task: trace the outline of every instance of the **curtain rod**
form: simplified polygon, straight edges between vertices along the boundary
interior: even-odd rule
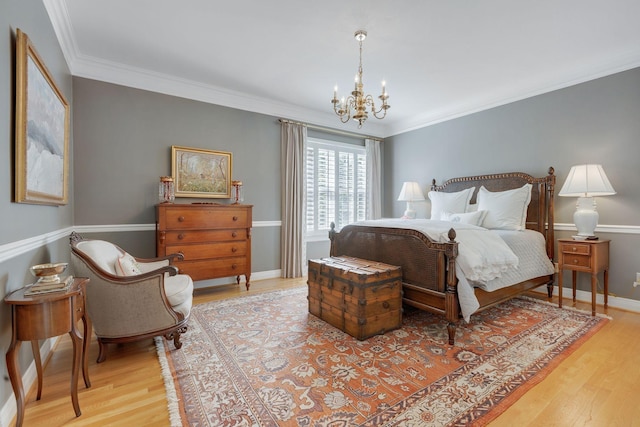
[[[296,121],[285,119],[278,119],[280,123],[289,123],[296,124],[304,126],[308,128],[322,131],[330,133],[339,134],[352,137],[371,139],[379,141],[382,141],[382,139],[376,137],[354,133],[353,132],[343,131],[318,125],[314,125]]]

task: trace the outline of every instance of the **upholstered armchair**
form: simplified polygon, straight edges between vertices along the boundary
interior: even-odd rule
[[[71,261],[74,276],[90,278],[86,291],[87,312],[92,322],[99,345],[98,364],[106,359],[107,344],[129,342],[162,335],[168,340],[173,340],[176,349],[181,349],[180,335],[187,331],[187,323],[192,305],[193,281],[188,275],[178,274],[178,269],[171,264],[177,259],[181,259],[183,254],[174,254],[163,258],[143,259],[132,256],[114,244],[101,240],[88,240],[74,232],[70,235]]]

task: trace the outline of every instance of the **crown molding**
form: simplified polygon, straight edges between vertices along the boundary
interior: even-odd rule
[[[320,112],[297,105],[279,102],[216,86],[202,83],[106,60],[82,54],[75,39],[65,1],[43,0],[68,66],[73,76],[85,78],[203,102],[276,117],[280,117],[325,127],[335,128],[337,119],[333,112]],[[385,125],[378,123],[367,123],[367,135],[383,138],[385,133]],[[344,125],[355,133],[361,133],[354,122]]]
[[[388,126],[386,137],[392,136],[461,117],[533,97],[625,71],[640,67],[640,49],[635,49],[612,58],[608,61],[591,68],[581,69],[579,73],[567,76],[563,80],[554,82],[540,82],[521,87],[512,87],[492,98],[472,98],[466,103],[443,108],[395,122]]]
[[[164,94],[302,122],[330,128],[337,128],[336,117],[332,112],[321,112],[297,105],[278,102],[272,100],[172,76],[101,59],[81,54],[75,39],[65,0],[43,0],[68,66],[73,76],[81,77]],[[367,122],[367,134],[379,138],[385,138],[461,117],[528,98],[638,67],[640,67],[640,49],[634,49],[589,67],[584,67],[572,75],[566,75],[559,81],[530,81],[527,86],[509,87],[491,97],[477,97],[456,105],[448,105],[424,114],[409,117],[392,122]],[[350,122],[342,126],[357,134],[361,133],[356,124]]]

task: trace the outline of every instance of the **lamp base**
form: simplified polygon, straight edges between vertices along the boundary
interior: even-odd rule
[[[574,235],[572,236],[571,236],[573,240],[581,241],[590,240],[599,240],[599,237],[595,236],[586,236]]]
[[[576,209],[573,218],[578,231],[577,236],[583,237],[585,241],[588,239],[590,240],[594,238],[594,232],[598,223],[599,215],[596,209],[595,199],[592,197],[579,197],[576,205]]]

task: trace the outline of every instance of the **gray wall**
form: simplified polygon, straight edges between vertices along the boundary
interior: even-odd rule
[[[233,152],[233,178],[243,180],[245,203],[254,205],[253,222],[281,220],[280,163],[280,123],[273,117],[82,78],[73,77],[75,113],[74,130],[76,164],[75,169],[75,225],[99,225],[150,224],[155,222],[155,209],[159,176],[171,174],[171,145],[176,145]],[[280,227],[255,227],[252,231],[252,272],[279,270],[280,266]],[[155,238],[152,230],[132,233],[102,233],[99,237],[114,241],[130,252],[147,256],[155,255]],[[364,139],[309,129],[308,136],[362,145]],[[329,255],[328,242],[314,242],[309,244],[308,254],[311,259]],[[227,199],[208,199],[213,202],[228,203]],[[177,199],[176,202],[191,202],[191,199]],[[204,282],[196,285],[205,286],[210,283]]]
[[[0,0],[0,127],[0,172],[2,176],[0,188],[0,292],[0,298],[32,281],[28,269],[31,265],[52,261],[69,261],[67,239],[59,239],[51,243],[37,242],[38,249],[16,251],[12,253],[7,248],[20,241],[65,229],[73,224],[73,191],[71,186],[68,206],[57,207],[13,203],[14,108],[15,90],[15,35],[17,27],[27,34],[68,102],[73,106],[72,80],[49,19],[41,0]],[[4,356],[11,342],[11,328],[10,307],[0,303],[0,353]],[[0,363],[0,408],[8,401],[12,391],[8,378],[5,363]],[[31,348],[28,344],[22,346],[19,359],[23,373],[32,360]],[[73,182],[73,167],[69,182]],[[70,166],[74,165],[71,157]]]
[[[232,177],[243,181],[244,203],[253,205],[253,221],[280,221],[280,125],[276,118],[268,116],[106,83],[73,77],[75,112],[74,131],[76,164],[75,177],[75,225],[94,225],[153,224],[155,220],[155,206],[158,202],[159,176],[171,174],[171,145],[232,152]],[[252,230],[252,271],[267,271],[279,269],[279,227],[259,227]],[[155,239],[153,231],[132,233],[115,233],[101,236],[117,242],[126,250],[148,256],[155,256]],[[198,199],[207,202],[229,203],[229,199]],[[178,198],[175,202],[190,203],[193,199]]]
[[[640,156],[640,67],[631,70],[424,128],[391,137],[385,141],[385,197],[384,216],[400,217],[405,205],[394,200],[404,181],[418,181],[427,192],[432,179],[440,183],[448,178],[496,172],[523,171],[535,176],[544,176],[549,166],[554,166],[557,176],[557,191],[559,191],[571,166],[586,163],[598,163],[602,164],[617,194],[613,196],[597,198],[600,225],[640,227],[640,170],[638,163]],[[640,292],[630,287],[640,269],[640,234],[596,232],[599,237],[611,238],[610,292],[620,297],[640,300]],[[576,198],[556,197],[556,223],[572,224]],[[429,217],[430,204],[426,202],[418,206],[418,216]],[[559,231],[556,237],[570,237],[572,231]],[[588,290],[586,277],[581,277],[580,289]],[[570,282],[570,274],[566,273],[565,284]]]

